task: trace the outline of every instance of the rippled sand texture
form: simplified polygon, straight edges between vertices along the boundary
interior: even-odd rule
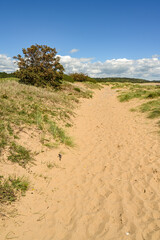
[[[156,128],[151,120],[146,119],[143,115],[135,113],[129,111],[131,103],[118,103],[116,91],[106,87],[100,91],[96,91],[93,99],[87,100],[83,100],[76,117],[75,122],[75,126],[71,129],[71,133],[74,137],[77,144],[76,148],[71,150],[67,150],[63,156],[61,162],[57,160],[58,167],[50,170],[45,169],[40,165],[32,169],[33,172],[45,173],[49,177],[48,181],[42,183],[40,179],[35,181],[35,188],[41,188],[42,192],[38,191],[32,195],[27,195],[18,208],[23,215],[16,216],[14,222],[6,222],[6,229],[3,236],[7,235],[22,240],[130,240],[160,240],[160,137],[156,132]],[[52,161],[56,156],[55,151],[51,151],[42,153],[37,157],[37,161]]]

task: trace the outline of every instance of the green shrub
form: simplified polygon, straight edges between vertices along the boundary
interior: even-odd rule
[[[75,81],[81,82],[86,81],[88,81],[89,77],[85,74],[81,73],[72,73],[71,75],[70,73],[70,78],[71,76],[74,80]]]
[[[46,87],[46,86],[59,87],[61,83],[61,81],[63,77],[63,72],[64,68],[63,67],[60,63],[60,58],[56,56],[56,49],[51,48],[45,45],[41,45],[35,44],[37,45],[32,45],[31,47],[26,49],[22,49],[24,56],[23,58],[19,53],[18,57],[13,57],[18,60],[17,64],[18,64],[19,69],[15,74],[20,80],[20,82],[37,86]]]

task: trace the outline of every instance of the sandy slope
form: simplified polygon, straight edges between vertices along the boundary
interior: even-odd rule
[[[31,180],[34,184],[34,190],[29,191],[26,197],[14,206],[18,209],[18,215],[13,218],[6,219],[1,224],[0,239],[39,240],[127,240],[160,240],[160,175],[159,171],[160,161],[160,138],[152,121],[145,119],[143,115],[130,112],[129,110],[131,103],[119,103],[116,97],[116,91],[106,87],[100,91],[97,91],[93,99],[83,101],[75,119],[75,125],[71,131],[77,143],[77,149],[65,150],[65,154],[63,154],[61,163],[57,158],[58,151],[50,151],[42,153],[37,156],[38,165],[32,168],[29,174]],[[56,163],[56,167],[49,169],[45,165],[48,161]]]

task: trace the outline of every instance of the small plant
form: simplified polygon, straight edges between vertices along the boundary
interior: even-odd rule
[[[11,136],[13,135],[13,130],[8,122],[7,129],[8,131]]]
[[[9,180],[11,184],[16,191],[19,191],[23,194],[28,190],[29,184],[28,180],[23,177],[9,177]]]
[[[9,181],[0,179],[0,203],[12,202],[16,200],[16,195],[13,188],[9,183]]]
[[[74,81],[83,82],[84,81],[88,81],[89,78],[88,75],[81,73],[73,73],[69,75],[71,76],[69,77],[73,78]]]
[[[72,124],[68,123],[66,123],[65,127],[72,127]]]
[[[10,148],[10,154],[8,158],[8,160],[12,161],[13,162],[17,162],[20,166],[25,167],[26,167],[27,164],[32,161],[32,159],[30,155],[30,151],[25,149],[24,147],[13,142]]]
[[[7,134],[8,136],[7,131],[5,125],[1,120],[0,123],[0,154],[2,150],[7,144],[8,137]]]
[[[47,166],[50,170],[51,169],[54,167],[54,164],[53,164],[49,162],[48,161]]]
[[[4,179],[2,175],[0,178],[0,203],[9,203],[14,202],[17,198],[19,193],[23,196],[28,189],[29,185],[28,179],[27,181],[23,176],[22,178],[18,177],[9,177],[8,179]]]
[[[78,92],[81,92],[80,88],[76,87],[73,89]]]
[[[74,145],[73,140],[72,141],[71,137],[67,136],[64,130],[58,127],[55,122],[49,122],[50,126],[49,127],[49,132],[52,134],[56,141],[60,141],[59,142],[71,147],[75,146]]]
[[[145,97],[146,98],[155,98],[160,97],[160,91],[151,91],[147,93]]]

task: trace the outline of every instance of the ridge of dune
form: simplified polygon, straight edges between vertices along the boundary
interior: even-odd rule
[[[15,217],[4,220],[0,225],[0,239],[39,240],[140,240],[160,240],[160,174],[159,170],[160,162],[160,139],[156,131],[156,127],[151,120],[145,119],[144,116],[130,112],[128,103],[120,103],[117,99],[117,91],[105,86],[101,91],[96,90],[93,99],[83,99],[81,105],[77,112],[74,126],[70,131],[78,146],[74,149],[62,149],[64,153],[60,162],[57,158],[58,150],[51,150],[37,155],[37,165],[31,168],[33,178],[30,180],[34,182],[34,189],[28,193],[26,197],[19,202],[15,203],[18,213]],[[54,162],[55,166],[52,170],[45,168],[43,163]],[[44,174],[43,180],[39,175]]]

